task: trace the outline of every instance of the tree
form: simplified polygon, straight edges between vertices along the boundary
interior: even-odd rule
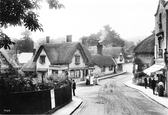
[[[21,52],[32,52],[34,47],[34,43],[30,36],[31,36],[31,32],[30,31],[25,29],[22,33],[21,31],[21,35],[24,37],[22,38],[19,40],[18,40],[16,45],[17,45],[16,51],[17,50],[19,50]]]
[[[40,1],[43,1],[41,0],[0,0],[0,26],[6,28],[10,26],[22,26],[22,25],[29,30],[33,31],[40,30],[38,31],[43,31],[42,24],[40,24],[38,19],[39,15],[35,12],[35,9],[40,9]],[[6,34],[1,31],[0,32],[0,48],[4,47],[5,49],[10,48],[9,46],[10,44],[14,44]],[[59,9],[64,7],[64,5],[58,2],[60,1],[56,0],[46,0],[49,5],[49,8],[52,8]]]
[[[81,38],[82,42],[86,42],[88,46],[97,45],[98,42],[100,42],[106,46],[110,46],[108,45],[115,47],[120,46],[118,47],[123,47],[125,43],[125,41],[119,37],[121,36],[116,32],[115,31],[114,29],[113,31],[109,25],[105,25],[103,30],[101,30],[95,34],[91,34],[90,36],[85,36]],[[86,43],[83,43],[85,44],[86,44]]]
[[[105,45],[110,45],[114,47],[120,46],[118,47],[123,47],[125,42],[123,39],[122,40],[120,36],[115,30],[111,30],[113,29],[109,26],[111,25],[105,25],[104,27],[104,31],[106,31],[107,35],[105,36],[104,41],[103,41]]]

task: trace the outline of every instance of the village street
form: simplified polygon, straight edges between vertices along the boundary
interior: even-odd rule
[[[167,109],[161,105],[160,105],[154,101],[140,93],[139,91],[128,87],[124,85],[125,82],[132,79],[133,75],[132,76],[131,70],[132,66],[130,64],[125,66],[127,73],[122,75],[99,81],[99,85],[91,86],[86,86],[85,84],[81,84],[77,85],[76,95],[84,101],[82,105],[75,111],[74,115],[123,115],[127,115],[125,114],[132,115],[168,115],[168,109]]]

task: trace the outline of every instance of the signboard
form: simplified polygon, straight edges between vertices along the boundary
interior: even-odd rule
[[[54,89],[52,89],[51,91],[50,89],[51,101],[51,107],[52,109],[55,108],[55,96]]]

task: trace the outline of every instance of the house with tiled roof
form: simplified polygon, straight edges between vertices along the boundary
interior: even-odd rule
[[[155,35],[154,33],[152,34],[139,43],[134,49],[133,51],[134,53],[134,57],[139,58],[141,61],[142,59],[143,64],[147,66],[147,67],[151,66],[154,56],[154,51],[155,39]]]

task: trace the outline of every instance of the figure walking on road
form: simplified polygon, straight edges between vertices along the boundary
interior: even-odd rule
[[[151,82],[151,85],[153,90],[153,94],[155,94],[155,92],[156,82],[154,78],[153,78]]]
[[[75,96],[75,92],[76,86],[75,80],[73,80],[72,85],[73,92],[73,96]]]
[[[144,82],[145,88],[147,88],[147,77],[145,75]]]

